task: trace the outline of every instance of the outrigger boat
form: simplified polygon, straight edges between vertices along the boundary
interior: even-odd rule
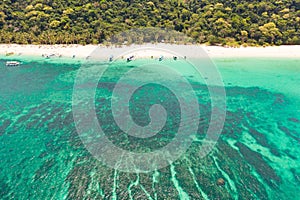
[[[17,61],[7,61],[6,64],[6,66],[11,67],[19,66],[21,63]]]
[[[49,55],[45,54],[42,54],[42,57],[46,57],[44,58],[49,59],[52,57],[53,57],[57,56],[53,53],[54,54],[47,54]]]
[[[112,54],[109,58],[109,62],[112,62],[114,57],[113,56]]]
[[[134,60],[134,56],[131,56],[127,58],[127,62],[130,62]]]
[[[165,58],[162,56],[161,56],[159,57],[159,61],[161,61]]]

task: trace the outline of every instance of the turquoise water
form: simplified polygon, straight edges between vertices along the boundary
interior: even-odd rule
[[[106,166],[92,156],[85,148],[76,131],[72,113],[72,95],[75,76],[80,66],[80,62],[47,61],[25,58],[21,67],[7,68],[4,60],[0,60],[0,182],[1,188],[0,195],[2,199],[158,199],[297,199],[300,192],[300,89],[300,59],[215,59],[214,62],[222,75],[227,95],[227,114],[224,128],[215,148],[207,157],[199,159],[199,154],[201,143],[201,137],[195,139],[188,151],[168,167],[145,174],[119,172]],[[177,117],[180,113],[174,109],[168,122],[170,126],[158,139],[151,142],[141,140],[137,141],[137,146],[131,145],[133,141],[110,126],[109,105],[97,110],[98,118],[107,119],[106,123],[109,138],[122,148],[135,148],[139,150],[140,145],[145,145],[150,148],[157,148],[172,140],[172,126],[177,124]],[[163,96],[163,101],[170,101],[174,103],[166,104],[171,109],[176,103],[171,95],[163,88],[155,85],[148,88],[148,92],[141,91],[136,94],[138,98],[132,102],[140,108],[134,114],[140,117],[138,123],[146,123],[150,120],[144,114],[151,99],[164,92],[168,94]],[[200,136],[208,127],[210,103],[206,87],[201,84],[194,83],[193,87],[199,98],[199,105],[202,110],[200,126],[198,131]],[[105,75],[105,79],[99,81],[103,89],[96,92],[96,105],[109,103],[106,101],[120,72],[120,65]],[[125,63],[122,70],[128,70],[145,61],[134,61],[129,65]],[[218,178],[224,179],[225,185],[217,185]]]

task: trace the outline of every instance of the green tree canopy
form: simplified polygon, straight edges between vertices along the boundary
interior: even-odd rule
[[[69,0],[54,0],[50,1],[34,0],[25,0],[21,1],[11,0],[0,1],[0,43],[16,43],[25,44],[32,43],[39,44],[68,43],[93,44],[102,42],[120,32],[141,27],[154,27],[175,30],[193,38],[196,42],[227,45],[241,45],[245,43],[249,45],[284,44],[300,44],[300,0],[260,0],[246,1],[234,0],[230,1],[220,0],[191,0],[187,1],[169,0],[164,1],[154,0],[149,1],[135,0],[83,0],[79,1]],[[173,42],[177,39],[170,35],[169,39],[165,38],[165,42]],[[141,41],[133,38],[123,38],[124,41]],[[154,42],[159,42],[159,38],[154,38]]]

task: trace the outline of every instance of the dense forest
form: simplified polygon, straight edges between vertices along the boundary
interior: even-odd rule
[[[251,1],[241,0],[156,0],[149,1],[139,0],[1,0],[0,5],[0,43],[37,44],[97,44],[110,40],[112,36],[124,31],[134,28],[147,27],[155,27],[167,30],[175,30],[193,38],[196,43],[206,43],[212,45],[218,44],[231,46],[242,45],[267,45],[300,44],[300,0],[255,0]],[[164,38],[165,42],[176,42],[176,38]],[[161,42],[162,38],[158,33],[154,42]],[[138,40],[143,42],[143,37]]]

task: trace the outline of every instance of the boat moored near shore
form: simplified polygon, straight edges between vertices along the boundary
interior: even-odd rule
[[[165,57],[161,55],[159,58],[159,61],[162,61],[164,58]]]
[[[127,58],[127,62],[130,62],[134,60],[134,56],[131,56]]]
[[[112,54],[109,58],[109,62],[112,62],[114,57]]]
[[[21,63],[17,61],[7,61],[6,64],[6,66],[10,67],[14,67],[22,65],[21,64]]]

